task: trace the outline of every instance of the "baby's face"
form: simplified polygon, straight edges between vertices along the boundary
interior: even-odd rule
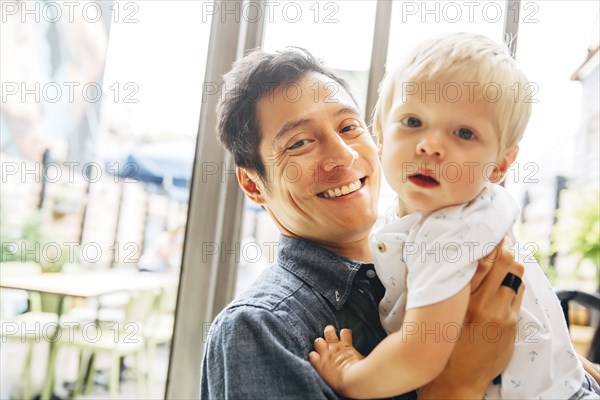
[[[502,161],[499,145],[499,131],[493,111],[494,104],[490,100],[496,95],[491,87],[485,97],[480,96],[476,86],[471,83],[448,81],[428,81],[403,84],[397,94],[387,118],[383,123],[381,159],[386,179],[398,195],[400,215],[418,211],[432,211],[445,207],[469,202],[481,191],[486,183],[499,181],[499,168]]]

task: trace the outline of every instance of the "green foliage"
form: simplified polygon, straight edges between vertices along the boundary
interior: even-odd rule
[[[551,284],[555,286],[558,276],[556,269],[551,267],[549,262],[550,258],[548,255],[543,255],[539,249],[532,253],[533,256]]]
[[[40,226],[42,221],[41,211],[36,210],[27,218],[21,227],[12,226],[3,222],[0,232],[0,261],[5,262],[17,261],[26,262],[32,261],[39,262],[39,252],[29,251],[25,251],[39,248],[42,238]],[[5,215],[2,213],[2,220],[5,221]]]
[[[596,266],[596,276],[600,267],[600,191],[596,190],[581,194],[571,191],[571,195],[576,196],[573,200],[574,206],[563,208],[558,211],[559,222],[555,228],[553,234],[557,247],[555,250],[566,252],[565,254],[573,254],[577,255],[579,259],[576,265],[576,270],[587,259]]]
[[[43,218],[41,210],[34,210],[20,227],[3,223],[0,232],[0,262],[32,262],[39,263],[43,272],[60,272],[63,266],[68,260],[69,253],[65,247],[57,243],[48,241],[43,235],[41,229]]]

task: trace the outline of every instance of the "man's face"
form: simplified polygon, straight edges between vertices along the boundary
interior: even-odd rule
[[[256,193],[246,192],[253,200],[267,209],[284,234],[303,238],[325,244],[338,244],[355,242],[367,237],[376,219],[380,176],[380,168],[376,147],[352,98],[338,83],[323,75],[315,73],[307,73],[297,82],[281,85],[263,97],[257,104],[257,115],[261,132],[260,155],[265,165],[267,185],[248,174],[256,183]]]
[[[499,129],[495,123],[494,104],[478,96],[470,96],[465,90],[457,101],[448,101],[443,95],[437,96],[433,93],[420,93],[425,88],[442,88],[449,83],[428,81],[418,85],[420,92],[404,97],[400,94],[395,99],[383,128],[382,162],[384,173],[390,185],[398,193],[400,215],[418,211],[430,212],[445,207],[469,202],[481,191],[487,182],[497,182],[513,159],[505,160],[499,149]]]

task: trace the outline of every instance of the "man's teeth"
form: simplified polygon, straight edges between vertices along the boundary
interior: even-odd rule
[[[348,185],[345,185],[339,188],[331,189],[326,191],[322,193],[324,198],[332,198],[339,197],[343,195],[346,195],[360,189],[361,185],[361,180],[356,180],[358,181],[353,182]]]

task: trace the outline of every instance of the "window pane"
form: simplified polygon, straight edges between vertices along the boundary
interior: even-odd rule
[[[598,265],[587,261],[575,268],[581,256],[581,246],[586,246],[584,238],[593,236],[594,219],[580,219],[584,215],[593,216],[594,200],[596,211],[599,205],[594,198],[599,186],[599,104],[598,29],[599,7],[598,2],[582,1],[528,1],[523,3],[522,22],[519,27],[519,37],[517,49],[517,61],[536,91],[531,100],[533,111],[527,130],[521,143],[517,162],[511,169],[513,173],[508,175],[506,185],[516,199],[523,200],[523,222],[519,229],[523,242],[535,243],[535,249],[541,265],[559,287],[574,287],[590,291],[597,290]],[[592,204],[590,215],[586,204]],[[574,250],[574,254],[566,255]]]
[[[507,12],[510,19],[514,17],[514,11],[505,9],[506,1],[468,2],[451,2],[435,1],[427,2],[405,1],[398,1],[393,3],[392,19],[387,60],[387,65],[392,65],[406,53],[414,48],[418,43],[432,37],[447,33],[462,32],[480,33],[498,41],[502,41],[504,29],[504,17]],[[379,211],[381,220],[395,198],[395,194],[383,178]]]
[[[502,40],[504,28],[504,18],[507,13],[509,18],[514,18],[514,11],[505,9],[506,1],[466,2],[435,1],[427,2],[405,1],[394,1],[393,6],[388,55],[388,62],[393,62],[410,50],[418,43],[431,37],[447,33],[461,32],[480,33],[498,41]]]
[[[139,342],[143,358],[137,365],[132,351],[125,355],[119,394],[123,398],[160,398],[164,395],[189,191],[193,163],[211,18],[203,7],[207,2],[169,1],[142,2],[128,1],[72,2],[16,1],[2,3],[1,62],[3,97],[5,88],[19,90],[3,98],[0,116],[3,181],[1,193],[2,284],[20,274],[42,279],[46,289],[51,276],[58,277],[55,295],[0,291],[3,323],[25,311],[50,311],[72,325],[74,335],[61,334],[54,369],[47,353],[54,339],[40,314],[26,313],[34,328],[22,342],[20,335],[3,336],[0,375],[1,398],[35,397],[41,390],[49,371],[54,371],[54,393],[61,398],[68,398],[78,375],[79,352],[86,344],[96,355],[97,381],[106,382],[112,368],[100,343],[117,350]],[[149,378],[149,392],[136,392],[136,368]],[[104,324],[89,337],[77,335],[77,328],[97,321]],[[107,385],[93,385],[90,392],[96,397],[107,398]],[[26,394],[21,373],[30,374],[33,383]],[[32,363],[24,372],[27,349],[34,348]],[[105,294],[117,284],[123,284],[117,296]],[[13,167],[16,173],[5,176],[4,171]],[[64,298],[59,311],[57,296]]]
[[[363,113],[366,106],[366,98],[376,6],[375,1],[305,2],[284,1],[275,6],[267,7],[268,15],[265,31],[264,50],[275,51],[290,46],[303,47],[337,71],[348,83]],[[264,268],[275,262],[276,253],[274,249],[279,237],[279,232],[270,217],[261,208],[256,206],[249,200],[245,198],[246,210],[244,216],[240,261],[236,289],[237,293],[250,285]]]
[[[305,48],[328,65],[338,71],[348,82],[354,95],[363,111],[366,104],[366,95],[368,80],[376,5],[374,1],[305,2],[285,1],[275,9],[272,20],[268,21],[265,32],[264,48],[269,51],[281,49],[287,46],[297,46]]]

